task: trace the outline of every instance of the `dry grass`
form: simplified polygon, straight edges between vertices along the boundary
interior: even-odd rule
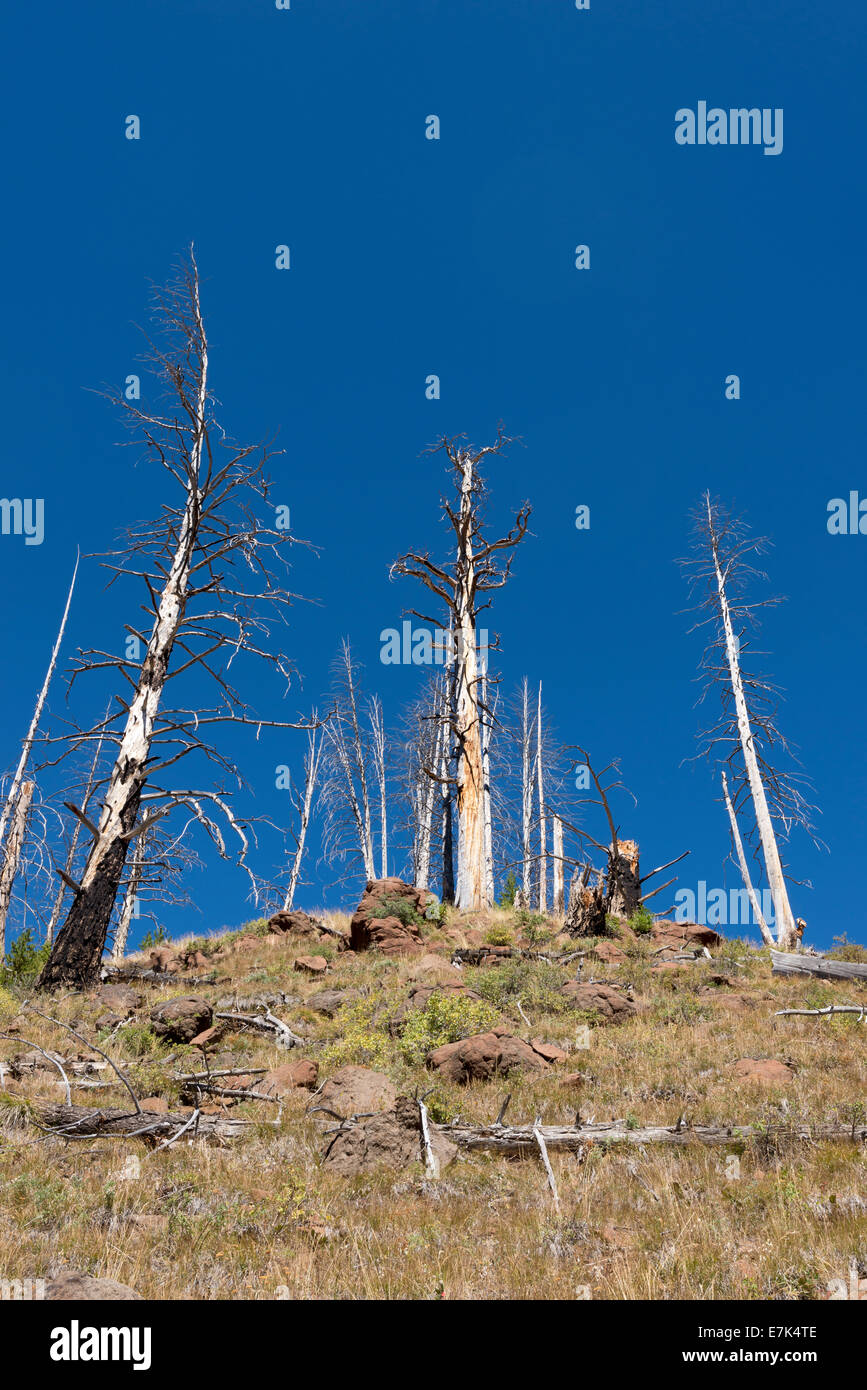
[[[45,1277],[66,1266],[121,1280],[156,1299],[391,1298],[575,1298],[587,1286],[595,1299],[815,1298],[855,1260],[867,1264],[867,1152],[848,1144],[732,1145],[730,1150],[589,1148],[584,1159],[552,1155],[561,1201],[555,1211],[540,1163],[479,1156],[459,1159],[434,1183],[418,1168],[345,1180],[320,1168],[323,1139],[306,1114],[307,1092],[291,1096],[275,1129],[275,1107],[247,1102],[236,1112],[259,1121],[239,1144],[225,1151],[187,1143],[155,1154],[132,1141],[68,1142],[2,1123],[20,1093],[58,1097],[56,1079],[43,1072],[0,1093],[0,1277]],[[589,1049],[577,1048],[576,1016],[556,1011],[553,968],[513,963],[466,972],[467,982],[491,999],[523,1035],[516,997],[532,1021],[532,1033],[573,1051],[567,1068],[462,1088],[439,1084],[429,1102],[438,1117],[463,1116],[490,1123],[511,1090],[510,1121],[569,1122],[575,1115],[672,1123],[683,1113],[697,1123],[864,1120],[866,1029],[852,1018],[774,1019],[776,1008],[862,1000],[864,988],[772,978],[766,954],[732,941],[707,962],[676,972],[654,972],[642,942],[620,967],[593,966],[595,975],[633,984],[640,1014],[621,1028],[591,1028]],[[322,949],[331,960],[327,977],[311,982],[291,969],[294,957],[311,952],[311,943],[258,939],[251,950],[234,945],[212,959],[220,980],[195,991],[208,997],[284,990],[300,1000],[280,1010],[291,1026],[308,1030],[309,1056],[320,1059],[322,1080],[337,1060],[374,1061],[409,1094],[432,1085],[424,1066],[410,1064],[383,1027],[392,1004],[404,997],[412,964]],[[179,1098],[160,1064],[167,1054],[142,1022],[154,1001],[191,990],[176,980],[165,990],[149,989],[146,1009],[110,1041],[111,1056],[129,1069],[139,1093]],[[88,1050],[43,1020],[26,1018],[19,1043],[0,1040],[0,1061],[29,1049],[23,1038],[71,1057]],[[792,1064],[796,1078],[781,1089],[735,1082],[730,1065],[741,1057],[775,1058]],[[329,1021],[304,1008],[304,999],[324,986],[361,989],[368,1004]],[[264,1040],[236,1035],[222,1046],[254,1067],[287,1060]],[[42,1006],[88,1032],[102,1005],[73,996]],[[122,1104],[122,1091],[73,1090],[75,1103]],[[0,994],[0,1030],[20,1005]],[[515,925],[507,913],[493,913],[481,927]],[[575,1089],[560,1084],[568,1068],[585,1074]],[[729,976],[732,986],[708,986],[709,972]],[[329,924],[345,929],[347,918],[327,913]],[[430,929],[430,945],[445,944],[444,933]],[[137,1176],[126,1167],[130,1153],[139,1159]],[[740,1012],[725,1003],[732,995],[743,997]]]

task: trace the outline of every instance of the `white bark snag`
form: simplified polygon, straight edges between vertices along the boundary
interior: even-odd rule
[[[4,857],[6,830],[19,799],[19,794],[32,747],[36,737],[42,713],[56,665],[66,626],[76,581],[80,555],[77,556],[63,614],[43,684],[37,699],[30,725],[22,746],[22,750],[0,817],[0,862]],[[0,937],[0,948],[2,948],[2,937]]]
[[[485,883],[486,898],[489,904],[493,904],[495,891],[494,878],[491,794],[490,775],[490,744],[492,733],[492,718],[487,712],[487,653],[485,653],[482,669],[481,689],[483,745],[482,761],[483,771],[484,803],[483,807],[484,823]]]
[[[388,877],[388,867],[387,791],[385,763],[385,728],[381,701],[375,695],[370,702],[370,720],[372,736],[372,747],[374,767],[380,797],[380,837],[381,871],[380,876],[383,880]]]
[[[305,783],[296,848],[288,886],[282,910],[288,912],[292,909],[305,847],[306,835],[311,815],[312,800],[317,779],[322,746],[322,733],[314,728],[308,732],[308,750],[305,760]]]
[[[33,781],[21,782],[16,803],[10,820],[2,871],[0,871],[0,964],[5,957],[5,945],[6,923],[14,883],[18,869],[25,835],[27,815],[35,787]]]
[[[454,475],[458,495],[456,506],[445,498],[442,505],[454,532],[456,545],[452,561],[447,567],[433,563],[428,555],[410,551],[394,563],[391,571],[416,577],[446,604],[454,642],[451,735],[454,741],[455,776],[458,829],[458,870],[455,903],[460,911],[476,911],[491,905],[485,859],[484,778],[479,693],[480,676],[476,640],[476,619],[483,595],[506,585],[515,549],[526,533],[531,508],[523,506],[508,534],[495,541],[484,540],[482,521],[484,482],[475,469],[482,456],[497,453],[508,442],[500,429],[496,444],[474,450],[454,440],[443,439],[439,445],[446,453]],[[413,610],[424,621],[435,621]]]
[[[89,815],[89,808],[96,780],[104,737],[102,732],[97,742],[87,783],[81,805],[81,809],[85,815]],[[49,945],[53,942],[57,925],[59,921],[68,882],[61,878],[56,895],[51,917],[47,928],[46,939]],[[66,865],[66,880],[72,878],[78,842],[83,827],[81,820],[76,818],[72,834]],[[105,721],[109,720],[110,706],[106,708]]]
[[[709,494],[706,499],[708,525],[731,682],[734,696],[738,729],[765,862],[766,870],[775,910],[778,945],[783,949],[794,948],[798,942],[796,924],[790,904],[781,862],[753,740],[753,736],[741,674],[738,653],[726,589],[726,575],[720,565],[719,546]]]
[[[547,872],[546,843],[547,839],[543,776],[542,737],[542,713],[541,698],[542,686],[539,682],[537,721],[537,779],[540,837],[539,878],[539,910],[542,914],[547,911]]]
[[[458,742],[457,776],[458,866],[455,903],[459,911],[476,911],[491,905],[486,896],[483,775],[478,693],[479,677],[475,627],[475,563],[472,546],[473,482],[474,459],[464,450],[459,456],[462,473],[460,503],[462,549],[458,556],[455,619],[456,734]]]
[[[534,769],[532,753],[532,722],[529,711],[528,679],[524,677],[522,687],[522,724],[521,728],[522,750],[522,889],[526,906],[530,903],[532,868],[532,855],[531,836]]]
[[[104,944],[109,918],[122,874],[129,842],[135,828],[157,718],[174,643],[183,615],[200,517],[200,477],[206,432],[208,346],[200,311],[198,276],[195,271],[191,286],[191,356],[195,363],[194,395],[190,398],[191,418],[186,425],[190,440],[187,459],[186,498],[176,545],[165,579],[147,649],[119,743],[116,760],[109,777],[98,828],[76,894],[49,960],[37,983],[41,989],[68,981],[70,962],[80,960],[83,977],[94,976]],[[92,944],[101,936],[97,950]]]
[[[358,717],[357,703],[351,657],[348,644],[344,641],[343,646],[349,704],[349,714],[353,737],[352,748],[361,794],[361,812],[363,819],[363,854],[367,878],[375,879],[371,812],[367,776],[367,765]]]
[[[563,848],[563,822],[558,816],[554,816],[552,824],[553,838],[553,911],[560,914],[564,913],[564,871]]]
[[[135,852],[132,867],[120,914],[111,954],[113,961],[118,962],[125,956],[131,922],[134,915],[138,915],[136,911],[138,892],[145,863],[147,834],[145,830],[134,842]]]
[[[762,912],[759,900],[753,886],[735,813],[731,800],[725,771],[722,770],[722,783],[725,802],[729,816],[732,834],[742,876],[755,917],[766,945],[773,946],[775,941]]]

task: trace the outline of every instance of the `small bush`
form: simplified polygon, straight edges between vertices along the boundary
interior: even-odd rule
[[[479,969],[474,975],[472,987],[485,999],[502,1009],[512,1006],[515,999],[519,998],[525,1008],[529,1007],[544,1013],[558,1014],[570,1011],[570,1002],[558,991],[564,980],[563,972],[558,967],[544,963],[511,957],[499,965]]]
[[[383,1069],[393,1058],[394,1043],[388,1032],[384,1021],[388,1013],[382,994],[375,994],[341,1008],[331,1026],[342,1033],[325,1047],[321,1055],[322,1066],[336,1068],[350,1064],[362,1065]]]
[[[651,911],[645,907],[640,907],[632,917],[628,920],[628,924],[635,933],[639,935],[646,935],[651,932],[654,924],[654,917]]]
[[[828,958],[855,963],[867,963],[867,948],[857,943],[849,941],[845,931],[842,935],[833,937],[833,948],[828,953]]]
[[[429,922],[441,927],[445,925],[448,919],[448,907],[445,903],[435,900],[429,904],[425,910],[424,917],[425,921]]]
[[[36,978],[47,961],[50,951],[50,945],[47,941],[40,946],[34,945],[32,928],[27,928],[10,944],[4,964],[0,969],[0,985],[25,984]]]
[[[512,933],[505,925],[494,925],[489,927],[485,934],[484,940],[487,944],[495,946],[508,946],[512,945],[514,938]]]
[[[423,920],[417,911],[407,899],[398,897],[386,897],[381,899],[378,905],[371,914],[371,920],[379,920],[389,917],[396,917],[404,926],[421,925]]]
[[[432,995],[425,1008],[409,1015],[403,1028],[400,1040],[400,1051],[409,1064],[421,1064],[429,1052],[443,1045],[490,1029],[499,1020],[499,1012],[489,1003],[483,1000],[473,1000],[461,995],[443,995],[437,992]]]
[[[140,944],[139,949],[143,951],[163,945],[169,942],[170,938],[164,926],[161,924],[146,934],[143,938]]]
[[[510,870],[503,886],[499,902],[500,907],[508,909],[514,907],[514,901],[518,886],[517,879],[514,870]]]

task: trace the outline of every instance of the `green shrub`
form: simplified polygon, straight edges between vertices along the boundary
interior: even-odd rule
[[[474,1000],[462,995],[435,992],[425,1007],[410,1014],[403,1027],[400,1040],[400,1050],[406,1061],[412,1064],[422,1063],[429,1052],[443,1045],[490,1029],[499,1019],[499,1011],[484,1000]]]
[[[377,993],[356,1002],[343,1006],[329,1027],[340,1033],[322,1050],[321,1059],[324,1068],[336,1068],[350,1064],[362,1065],[383,1069],[393,1058],[394,1044],[385,1023],[388,1013],[383,993]]]
[[[243,930],[244,934],[250,934],[260,936],[268,935],[271,930],[268,919],[260,918],[251,920],[244,924]]]
[[[544,962],[513,958],[505,959],[500,965],[481,968],[474,972],[472,986],[477,993],[502,1010],[514,1005],[514,999],[520,999],[524,1008],[529,1007],[545,1013],[560,1014],[570,1010],[570,1002],[558,991],[565,979],[562,969]]]
[[[504,925],[498,925],[496,924],[489,927],[486,932],[484,938],[486,944],[497,946],[510,946],[514,941],[513,933]]]
[[[170,939],[168,933],[163,925],[161,924],[146,934],[140,943],[139,950],[147,950],[168,943]]]
[[[867,963],[867,948],[857,943],[849,941],[845,931],[842,935],[833,937],[833,949],[826,954],[832,959],[857,963]]]
[[[649,934],[652,930],[654,923],[654,917],[651,911],[645,907],[640,907],[628,920],[628,924],[636,934],[641,935]]]
[[[398,897],[385,897],[380,900],[378,906],[371,912],[371,920],[379,920],[388,917],[395,917],[405,926],[420,925],[423,919],[407,899]]]
[[[435,900],[429,904],[425,910],[424,917],[425,921],[432,923],[440,927],[445,925],[448,919],[448,907],[445,903]]]
[[[518,886],[517,879],[514,870],[510,870],[503,886],[499,902],[500,907],[508,909],[514,907],[514,901]]]
[[[37,947],[33,940],[32,928],[27,928],[10,944],[4,964],[0,969],[0,985],[25,984],[35,979],[47,961],[51,948],[48,941]]]

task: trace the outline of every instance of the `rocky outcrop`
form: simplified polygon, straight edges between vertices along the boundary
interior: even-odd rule
[[[624,993],[602,983],[582,983],[577,980],[570,980],[560,987],[560,994],[566,998],[575,1010],[592,1012],[597,1015],[600,1023],[620,1024],[636,1014],[636,1005]]]
[[[350,950],[359,951],[375,948],[390,956],[421,954],[423,947],[419,924],[413,917],[421,919],[428,904],[434,900],[431,894],[394,877],[368,881],[365,892],[353,916],[350,926]],[[406,905],[405,911],[398,917],[388,912],[388,904],[397,900]]]
[[[211,1026],[213,1019],[213,1011],[210,1004],[204,999],[196,997],[185,997],[170,1000],[155,1006],[150,1015],[153,1031],[159,1037],[174,1043],[189,1043]]]
[[[549,1061],[530,1044],[511,1034],[503,1027],[440,1046],[428,1055],[427,1065],[445,1080],[459,1084],[477,1080],[487,1080],[515,1069],[527,1072],[540,1072],[548,1069]]]

